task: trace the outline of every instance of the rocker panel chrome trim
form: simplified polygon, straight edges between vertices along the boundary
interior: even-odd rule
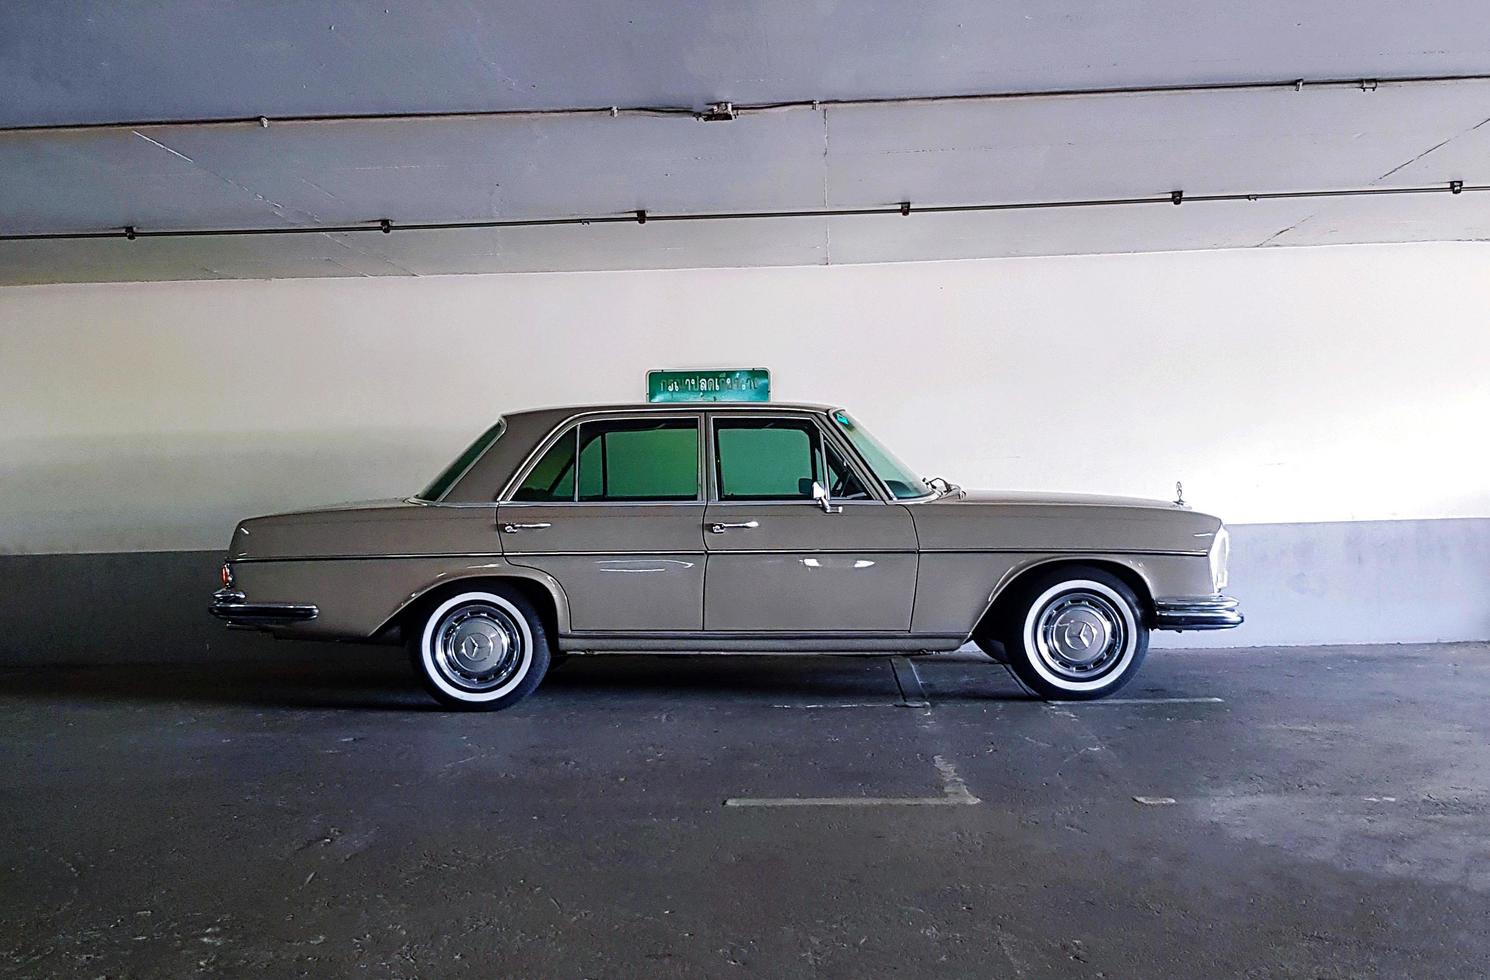
[[[860,633],[719,633],[700,632],[696,633],[563,633],[558,637],[559,649],[569,651],[683,651],[703,653],[753,652],[871,652],[919,650],[950,651],[962,646],[969,637],[958,634]]]

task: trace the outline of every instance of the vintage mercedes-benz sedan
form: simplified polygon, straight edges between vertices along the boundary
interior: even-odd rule
[[[919,479],[842,409],[810,405],[709,403],[545,409],[508,415],[485,432],[420,494],[403,500],[360,503],[245,520],[234,533],[210,611],[227,622],[289,638],[404,641],[429,693],[448,706],[489,709],[509,706],[535,690],[552,663],[570,651],[952,651],[971,640],[1041,697],[1095,699],[1122,688],[1144,661],[1150,630],[1222,629],[1242,623],[1236,600],[1225,597],[1229,536],[1219,520],[1178,504],[1129,498],[964,491],[942,479]]]

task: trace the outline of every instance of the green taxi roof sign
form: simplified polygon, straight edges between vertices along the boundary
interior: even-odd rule
[[[647,373],[647,401],[653,403],[694,402],[769,402],[770,384],[769,371],[765,369],[726,369],[722,370],[652,370]]]

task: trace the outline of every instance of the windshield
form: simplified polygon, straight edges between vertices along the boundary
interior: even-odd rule
[[[417,495],[417,499],[433,502],[439,501],[470,468],[501,436],[505,430],[505,420],[500,419],[478,438],[433,480],[426,488]]]
[[[927,496],[929,491],[926,485],[904,464],[842,410],[836,410],[830,415],[875,473],[897,499],[909,499]]]

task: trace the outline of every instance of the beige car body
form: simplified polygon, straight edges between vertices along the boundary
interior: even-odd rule
[[[560,650],[952,650],[968,642],[983,619],[1023,576],[1063,561],[1104,568],[1123,578],[1138,596],[1149,628],[1215,629],[1239,624],[1234,601],[1221,597],[1213,550],[1222,521],[1173,503],[1097,496],[931,491],[917,499],[897,501],[832,420],[832,408],[810,405],[720,403],[547,409],[507,415],[503,432],[435,501],[416,498],[344,505],[244,520],[234,532],[226,564],[227,586],[214,599],[213,612],[233,625],[265,629],[280,637],[363,641],[398,638],[404,615],[438,590],[494,578],[521,587],[539,604]],[[514,502],[510,493],[548,445],[582,420],[637,416],[689,416],[699,420],[700,486],[696,501],[664,503]],[[805,501],[719,502],[713,488],[711,417],[743,415],[807,417],[848,461],[875,499],[837,502],[838,511]]]

